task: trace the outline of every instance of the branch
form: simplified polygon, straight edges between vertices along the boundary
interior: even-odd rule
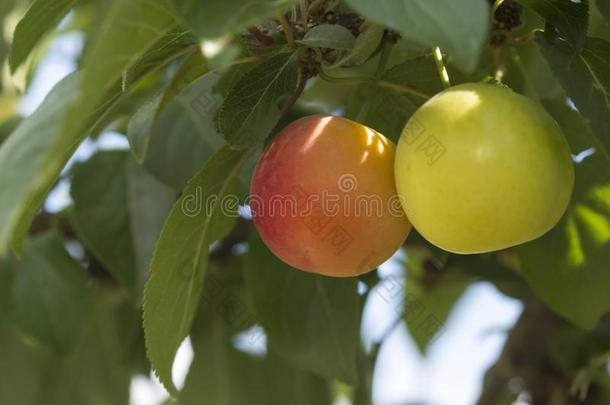
[[[273,38],[269,36],[264,33],[257,27],[253,26],[249,28],[248,27],[248,31],[261,45],[266,46],[271,46],[275,45]]]
[[[559,321],[557,317],[547,309],[545,305],[532,295],[523,300],[524,310],[516,324],[511,331],[501,354],[496,364],[487,371],[484,381],[484,386],[477,405],[487,405],[496,403],[498,399],[506,394],[510,380],[515,377],[521,377],[525,383],[525,389],[531,396],[534,404],[552,403],[549,390],[549,380],[555,380],[556,375],[548,360],[546,350],[549,339]]]
[[[297,87],[295,91],[291,97],[287,102],[282,109],[281,114],[282,117],[289,113],[292,109],[304,91],[307,83],[309,79],[307,72],[301,67],[300,79]]]

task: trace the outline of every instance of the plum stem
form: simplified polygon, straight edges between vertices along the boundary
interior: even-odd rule
[[[288,44],[291,48],[295,48],[296,46],[293,32],[292,27],[286,18],[283,14],[280,14],[279,18],[278,16],[278,21],[279,21],[283,29],[286,40]]]
[[[512,59],[519,71],[523,77],[530,92],[535,101],[540,102],[540,97],[536,88],[530,76],[525,67],[517,50],[513,47],[511,47]]]
[[[297,87],[295,91],[291,97],[282,109],[281,116],[284,116],[289,113],[296,103],[302,94],[305,89],[306,85],[308,81],[308,76],[301,70],[299,82]]]
[[[265,46],[271,46],[275,45],[273,40],[274,39],[269,36],[265,34],[256,26],[253,26],[248,28],[248,32],[261,44]]]
[[[440,78],[444,88],[448,88],[452,86],[451,85],[448,73],[443,61],[443,56],[440,48],[436,47],[434,50],[434,58]]]

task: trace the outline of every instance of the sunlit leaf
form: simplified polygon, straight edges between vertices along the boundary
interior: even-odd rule
[[[76,0],[36,0],[30,6],[24,17],[20,21],[17,26],[14,33],[9,60],[11,72],[15,72],[18,67],[23,63],[34,48],[45,34],[55,28],[76,2]]]
[[[235,152],[225,147],[215,154],[189,183],[168,217],[156,247],[151,267],[151,274],[146,286],[144,300],[144,324],[148,356],[159,378],[169,392],[175,395],[176,391],[172,378],[172,364],[179,345],[189,332],[200,298],[208,260],[208,250],[211,244],[229,231],[236,217],[236,205],[227,211],[227,201],[231,200],[236,204],[237,182],[240,168],[247,156],[245,152]]]

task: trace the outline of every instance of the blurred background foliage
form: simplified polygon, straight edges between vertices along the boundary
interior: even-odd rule
[[[522,0],[516,24],[490,16],[491,5],[484,0],[388,2],[388,7],[362,0],[312,2],[272,1],[5,0],[0,3],[0,194],[0,355],[0,404],[128,404],[134,377],[149,377],[153,368],[173,397],[167,404],[372,404],[377,358],[384,342],[398,327],[405,327],[423,357],[447,331],[454,308],[472,286],[487,282],[501,294],[522,303],[522,312],[481,385],[478,404],[610,404],[609,354],[610,350],[610,192],[610,41],[610,1]],[[492,254],[460,257],[437,250],[414,232],[397,255],[383,268],[357,279],[337,280],[301,273],[276,260],[256,236],[244,205],[239,219],[225,220],[216,213],[203,221],[213,223],[214,231],[201,237],[205,245],[193,244],[191,232],[201,233],[202,224],[190,221],[178,212],[191,187],[202,185],[207,192],[223,182],[245,199],[254,160],[265,142],[289,122],[312,113],[338,114],[362,122],[396,141],[407,119],[429,97],[443,89],[433,45],[441,45],[451,84],[495,79],[543,104],[565,130],[577,163],[577,184],[573,203],[563,222],[549,235],[523,246]],[[26,100],[37,92],[36,76],[44,59],[55,52],[52,45],[72,35],[81,46],[68,58],[74,69],[48,95],[35,113]],[[172,367],[177,348],[187,334],[195,356],[184,383],[175,390]],[[377,307],[375,316],[391,320],[385,334],[366,340],[365,307],[380,297],[390,305]],[[145,287],[152,261],[163,276],[162,282]],[[300,47],[292,49],[283,19],[293,28]],[[432,28],[424,12],[428,6],[439,22]],[[227,143],[235,149],[251,148],[250,155],[222,146]],[[199,262],[199,251],[210,252]]]

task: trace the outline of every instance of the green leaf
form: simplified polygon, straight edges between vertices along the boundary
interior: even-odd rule
[[[14,6],[15,6],[16,0],[4,0],[0,5],[0,32],[6,32],[7,22],[7,15],[12,11]],[[4,62],[10,50],[8,42],[8,38],[0,37],[0,63]],[[4,85],[3,84],[3,79],[4,78],[0,77],[0,86]]]
[[[23,119],[21,116],[15,115],[0,121],[0,144],[13,132],[14,132],[17,127]]]
[[[0,372],[3,377],[0,381],[0,403],[26,405],[63,405],[68,404],[91,405],[127,405],[129,401],[129,390],[131,379],[127,361],[130,354],[125,347],[127,340],[120,323],[121,315],[126,307],[122,300],[110,291],[102,288],[95,288],[92,295],[92,303],[82,326],[74,337],[74,342],[69,353],[58,354],[34,344],[21,334],[16,333],[7,324],[0,322],[0,346],[3,350]],[[131,308],[132,314],[138,312]]]
[[[0,195],[0,257],[5,254],[11,242],[15,251],[19,252],[24,235],[48,192],[75,149],[89,132],[94,132],[98,124],[103,123],[111,108],[126,95],[131,88],[126,88],[120,77],[111,89],[100,98],[98,103],[94,107],[90,100],[80,103],[79,85],[83,77],[83,73],[75,73],[67,77],[56,85],[39,108],[19,125],[13,134],[0,146],[0,188],[12,191]],[[147,74],[172,59],[180,50],[165,47],[167,41],[163,37],[158,43],[164,47],[160,49],[153,44],[142,58],[149,62],[131,71],[132,82],[139,80]],[[100,82],[105,83],[111,79],[112,73]],[[140,54],[141,49],[133,49],[134,53]]]
[[[30,6],[24,17],[20,21],[17,25],[14,33],[9,62],[11,73],[14,73],[20,65],[24,62],[43,36],[55,28],[77,1],[75,0],[36,0]]]
[[[20,330],[40,343],[49,347],[58,352],[67,352],[72,346],[89,311],[91,295],[88,285],[88,278],[84,268],[69,255],[64,248],[63,241],[60,236],[54,233],[48,233],[26,241],[22,261],[13,260],[14,275],[11,304],[11,315]]]
[[[590,126],[577,111],[571,108],[565,100],[556,100],[543,100],[543,105],[547,111],[551,114],[563,130],[566,135],[571,151],[575,154],[579,153],[593,147],[597,149],[601,149],[599,142],[593,134]]]
[[[306,34],[302,40],[297,40],[298,43],[311,48],[324,48],[349,51],[353,49],[355,44],[356,39],[349,29],[337,24],[322,24],[311,28]]]
[[[117,81],[129,78],[124,76],[129,68],[139,63],[146,65],[147,59],[146,52],[154,46],[160,43],[157,52],[162,52],[165,47],[187,36],[181,32],[176,33],[174,37],[168,35],[174,30],[176,24],[165,1],[151,0],[112,0],[103,22],[103,28],[96,35],[85,56],[83,64],[84,73],[81,84],[82,92],[80,100],[81,105],[75,106],[75,114],[81,113],[83,106],[95,107]],[[156,55],[151,55],[154,62],[158,59]]]
[[[59,405],[71,404],[88,405],[128,405],[131,376],[127,361],[130,354],[125,347],[127,341],[122,333],[119,320],[124,304],[115,294],[99,288],[95,291],[91,312],[71,352],[66,356],[49,359],[46,365],[39,370],[45,380],[34,404]]]
[[[128,135],[132,150],[142,165],[156,177],[176,190],[181,191],[189,179],[195,175],[205,162],[223,143],[222,137],[217,131],[214,124],[214,119],[223,99],[212,91],[221,76],[212,72],[205,75],[188,86],[158,114],[160,97],[145,105],[135,114],[129,124]]]
[[[215,319],[208,326],[208,331],[202,336],[193,339],[195,355],[183,390],[180,395],[180,405],[199,405],[204,397],[209,404],[238,405],[283,405],[287,404],[302,405],[330,405],[332,401],[329,388],[326,381],[302,370],[290,366],[271,352],[263,359],[239,351],[233,347],[230,335],[227,334],[222,320]]]
[[[230,33],[237,33],[247,27],[261,22],[264,18],[278,15],[294,4],[295,0],[234,0],[230,2],[215,0],[206,1],[190,0],[172,0],[181,19],[201,38],[217,38]]]
[[[385,30],[382,26],[375,24],[370,24],[356,39],[354,46],[350,53],[346,56],[345,61],[346,64],[354,65],[358,66],[366,62],[375,52],[381,44]]]
[[[588,119],[594,134],[603,153],[609,156],[610,144],[610,42],[595,38],[587,38],[580,53],[576,54],[571,46],[565,41],[547,34],[537,36],[537,41],[542,53],[559,81],[582,115]]]
[[[153,248],[164,221],[175,200],[174,192],[153,178],[135,163],[127,151],[110,151],[97,153],[88,161],[77,166],[74,171],[71,189],[71,194],[74,201],[72,220],[80,240],[95,254],[97,258],[113,276],[137,301],[147,275]]]
[[[281,100],[290,97],[296,90],[298,79],[298,71],[295,53],[281,53],[258,65],[243,76],[231,90],[224,101],[218,115],[218,128],[231,147],[238,149],[243,149],[259,144],[265,140],[281,118]]]
[[[554,310],[572,322],[586,329],[593,329],[600,317],[610,311],[610,297],[606,287],[610,282],[608,263],[610,259],[610,161],[600,150],[592,156],[587,158],[581,163],[576,165],[576,180],[572,201],[567,213],[559,224],[549,233],[540,239],[521,246],[518,250],[522,265],[523,274],[534,291]],[[550,110],[563,128],[571,144],[583,144],[583,135],[589,138],[589,146],[593,146],[596,142],[590,129],[578,113],[564,109],[556,108]]]
[[[360,343],[359,333],[360,317],[356,280],[330,278],[306,273],[292,268],[283,263],[268,250],[257,235],[253,234],[250,239],[244,274],[254,307],[255,315],[267,332],[269,348],[296,365],[325,377],[338,379],[351,384],[357,384],[356,362]]]
[[[161,101],[159,105],[159,111],[163,109],[166,105],[182,92],[185,88],[201,77],[210,70],[207,62],[200,50],[194,52],[183,62],[178,70],[173,77],[170,83],[165,90]]]
[[[407,263],[407,276],[405,292],[405,320],[411,335],[421,352],[425,352],[429,344],[435,339],[439,338],[445,330],[445,325],[455,305],[473,280],[473,278],[457,271],[449,266],[445,267],[434,263],[421,251],[412,248],[407,251],[408,258]],[[393,286],[388,286],[388,290]]]
[[[364,83],[355,89],[348,105],[347,115],[352,118],[378,131],[396,142],[401,134],[405,124],[410,116],[431,96],[442,90],[442,85],[438,76],[435,63],[430,55],[407,61],[388,70],[379,82]],[[418,95],[408,90],[414,90]]]
[[[14,269],[10,264],[9,260],[0,260],[0,323],[3,319],[10,306],[11,292],[14,276]]]
[[[257,66],[257,63],[253,62],[249,62],[247,63],[243,63],[235,64],[223,71],[222,76],[214,88],[214,92],[221,95],[225,99],[229,93],[245,75]]]
[[[457,2],[453,0],[382,0],[378,1],[362,0],[347,0],[348,4],[366,17],[400,32],[404,38],[424,47],[434,47],[438,46],[452,57],[461,69],[469,72],[475,69],[486,40],[489,26],[489,6],[486,0],[464,0]]]
[[[44,197],[57,177],[60,168],[53,173],[49,163],[45,169],[48,159],[53,158],[48,153],[54,142],[64,141],[69,147],[74,141],[75,133],[61,131],[63,127],[61,117],[65,112],[66,104],[75,100],[77,93],[78,73],[67,77],[56,86],[37,110],[20,124],[15,131],[0,147],[0,189],[11,191],[0,194],[0,256],[5,255],[11,239],[14,247],[17,251],[25,232]],[[55,157],[54,165],[63,166],[66,160],[60,155]]]
[[[173,24],[165,28],[159,35],[163,35],[155,42],[154,48],[143,54],[135,63],[131,64],[123,71],[121,79],[123,88],[133,86],[140,78],[140,72],[145,71],[149,71],[153,67],[158,66],[160,60],[164,58],[174,59],[186,54],[191,55],[194,53],[201,53],[200,46],[195,38],[187,32],[179,28],[174,28]]]
[[[157,180],[130,159],[125,175],[127,179],[126,197],[126,209],[129,214],[129,221],[136,267],[138,271],[136,275],[136,294],[140,299],[144,285],[147,279],[156,244],[164,224],[176,199],[175,193]]]
[[[46,359],[41,350],[27,346],[18,332],[11,328],[6,324],[0,322],[0,347],[2,347],[2,361],[0,361],[0,373],[2,377],[0,380],[0,403],[4,404],[37,405],[37,395],[41,387],[44,383],[45,376],[40,373],[40,369],[46,364]]]
[[[175,395],[176,390],[172,381],[171,370],[175,353],[182,341],[188,334],[200,297],[208,259],[208,250],[211,243],[223,236],[233,225],[237,212],[228,213],[226,203],[235,193],[239,172],[247,153],[232,151],[226,147],[215,154],[205,165],[199,174],[190,181],[181,198],[174,206],[160,236],[152,262],[150,278],[146,285],[144,300],[144,326],[148,356],[160,380],[169,392]]]
[[[549,23],[555,27],[563,38],[564,38],[578,50],[582,48],[586,38],[589,22],[589,7],[587,1],[581,1],[577,2],[568,0],[522,0],[521,3],[533,9],[539,14]]]
[[[609,23],[610,21],[610,0],[596,0],[596,4],[600,12]]]

